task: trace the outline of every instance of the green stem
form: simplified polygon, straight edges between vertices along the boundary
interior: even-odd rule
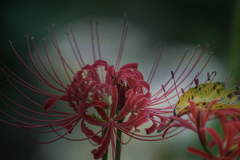
[[[119,142],[119,141],[116,137],[116,152],[119,154],[116,154],[115,160],[120,160],[121,148],[121,142]],[[120,140],[121,140],[122,131],[121,133],[121,131],[117,129],[117,135]]]
[[[108,158],[108,148],[102,158],[102,160],[107,160]],[[107,128],[103,130],[102,133],[102,138],[103,138],[107,130]]]
[[[205,152],[209,153],[211,156],[211,153],[208,147],[209,146],[205,146],[203,147]]]
[[[239,31],[240,23],[240,2],[239,0],[235,0],[235,1],[233,4],[233,9],[232,7],[233,13],[230,28],[229,45],[229,49],[228,56],[230,57],[229,60],[230,63],[229,64],[232,70],[232,68],[233,68],[239,71],[240,64],[239,62],[240,56],[239,52],[240,54],[240,29]],[[236,84],[240,85],[240,75],[238,74],[233,74],[232,79],[234,80],[234,84]]]

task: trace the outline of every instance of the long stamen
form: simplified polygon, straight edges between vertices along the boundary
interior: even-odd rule
[[[6,77],[7,79],[14,88],[22,95],[30,101],[35,104],[42,108],[43,108],[45,107],[41,105],[34,101],[24,94],[22,94],[24,93],[20,91],[8,78],[9,77]],[[59,113],[62,114],[60,113],[65,114],[65,112],[61,112],[53,110],[48,110],[56,113]]]
[[[3,96],[11,102],[16,105],[19,106],[19,107],[31,112],[37,114],[45,116],[54,117],[60,117],[69,116],[76,115],[76,113],[65,113],[62,115],[52,115],[39,112],[32,110],[21,105],[12,100],[2,93],[0,92],[1,95]],[[3,99],[2,101],[4,102]]]
[[[230,79],[233,73],[233,69],[232,71],[229,77],[228,77],[224,80],[225,84],[224,85],[226,86]],[[225,81],[226,81],[226,82],[225,83]]]
[[[75,123],[67,132],[66,132],[60,137],[57,138],[53,140],[45,142],[39,142],[32,139],[28,136],[26,134],[25,136],[32,141],[36,143],[42,144],[46,144],[49,143],[54,142],[62,138],[63,138],[63,135],[64,136],[70,132],[78,123],[80,120],[76,122]]]
[[[201,53],[196,61],[193,66],[187,74],[181,81],[180,83],[176,85],[177,87],[182,84],[185,80],[190,74],[199,62],[202,57],[206,51],[209,46],[206,42],[203,49],[201,52]],[[150,101],[152,102],[148,104],[150,105],[155,105],[163,103],[163,102],[159,101],[165,97],[160,96],[159,98],[154,98],[154,99]],[[201,75],[200,74],[206,66],[209,61],[211,57],[212,53],[211,52],[210,56],[204,66],[198,74],[197,76]],[[170,94],[174,89],[175,91],[175,86],[174,84],[169,88],[170,89],[166,92]],[[157,96],[156,95],[158,96],[161,93],[162,89],[161,89],[153,96]],[[191,85],[192,83],[192,82],[184,88],[185,89]],[[170,78],[167,83],[163,86],[167,87],[165,86],[170,82]],[[198,45],[194,53],[195,56],[196,51],[199,46],[200,45]],[[184,73],[182,73],[179,78],[178,78],[176,82],[177,82],[182,75]],[[177,68],[176,71],[179,68],[181,63],[180,63]],[[170,99],[174,97],[174,96],[170,98],[168,99]],[[187,67],[189,65],[188,63]],[[174,74],[176,73],[175,71]],[[197,78],[196,76],[195,78]],[[155,103],[156,102],[158,103]]]
[[[60,97],[58,95],[52,94],[39,89],[33,86],[32,87],[34,88],[31,88],[26,85],[25,85],[11,76],[3,70],[1,69],[5,77],[8,79],[7,77],[11,78],[13,80],[26,88],[32,91],[45,96],[53,98],[54,97]],[[26,84],[28,84],[27,82]],[[31,86],[30,84],[29,86]]]
[[[164,45],[162,48],[161,43],[159,43],[159,46],[157,54],[155,60],[154,64],[152,68],[149,76],[147,82],[150,84],[151,83],[157,69],[163,53]]]
[[[70,79],[69,74],[67,71],[66,66],[68,68],[73,75],[75,75],[75,74],[68,64],[62,56],[58,46],[57,43],[58,45],[57,41],[56,41],[56,45],[53,38],[50,32],[50,30],[48,30],[48,35],[49,33],[50,39],[51,39],[53,44],[59,55],[63,66],[66,74],[69,80],[71,81],[71,77]],[[57,40],[54,26],[53,24],[53,29],[55,37],[55,41],[56,39]]]
[[[169,98],[168,100],[166,93],[165,95],[166,92],[164,86],[162,84],[162,88],[164,92],[163,96],[165,96],[165,97],[172,109],[173,110],[174,110],[170,102],[169,103]]]
[[[118,62],[116,66],[117,66],[116,69],[117,71],[119,68],[120,63],[122,56],[124,47],[126,39],[128,29],[128,25],[126,25],[126,26],[123,42],[122,40],[122,45],[120,49]]]
[[[52,88],[56,90],[63,91],[59,89],[47,82],[35,74],[28,66],[28,64],[27,66],[25,62],[24,62],[16,51],[11,42],[10,40],[10,44],[13,50],[17,56],[24,65],[34,76],[45,84]],[[27,38],[28,38],[28,34],[27,33]],[[1,61],[0,62],[5,66]],[[8,69],[10,71],[7,67],[5,68]],[[19,77],[18,79],[20,79],[22,81]],[[13,74],[12,71],[11,73]],[[27,40],[28,43],[28,39]]]
[[[71,47],[71,48],[78,63],[80,67],[80,68],[84,68],[83,67],[80,62],[78,57],[77,56],[75,49],[74,49],[71,41],[69,37],[69,35],[66,31],[67,38]]]
[[[92,22],[91,15],[90,17],[90,24],[91,34],[91,38],[92,50],[94,62],[96,61],[95,49],[94,40],[93,33]]]
[[[177,91],[178,98],[180,98],[177,88],[174,75],[173,71],[171,71],[172,78],[174,82],[176,93]]]
[[[28,49],[31,61],[35,69],[39,75],[47,84],[48,85],[53,88],[55,88],[58,89],[50,83],[50,82],[45,79],[37,68],[33,60],[33,58],[31,52],[31,51],[30,47],[29,42],[27,37],[27,41]],[[30,38],[32,39],[34,46],[35,50],[38,56],[39,56],[38,52],[36,48],[36,46],[34,42],[34,38],[32,37]],[[28,37],[28,35],[26,36]]]
[[[88,138],[78,139],[74,139],[68,138],[64,136],[59,134],[56,130],[55,131],[53,127],[53,131],[59,136],[67,140],[74,141],[81,141],[89,139],[97,135],[102,132],[102,131],[108,127],[109,126],[106,126],[104,127],[100,130],[91,136],[87,137]]]
[[[182,63],[186,56],[186,55],[188,52],[189,51],[188,48],[187,48],[185,53],[177,67],[174,73],[175,74],[176,74]],[[188,63],[188,64],[183,71],[182,74],[184,73],[191,61],[196,52],[197,51],[195,51],[192,57]],[[155,97],[159,96],[159,95],[162,91],[162,89],[161,89],[152,96]],[[168,85],[171,80],[171,78],[169,78],[169,79],[164,86],[165,87]],[[182,76],[180,75],[178,79]]]
[[[125,12],[124,17],[123,29],[122,33],[120,45],[117,59],[115,66],[116,72],[118,69],[118,67],[120,62],[123,49],[124,45],[124,40],[126,37],[126,33],[125,32],[127,31],[126,18],[127,14]]]
[[[49,63],[54,74],[58,80],[58,81],[63,88],[67,89],[63,84],[58,76],[55,71],[53,67],[50,59],[48,53],[44,40],[44,38],[42,41],[46,55]]]
[[[100,41],[99,39],[98,28],[98,24],[96,21],[96,33],[97,45],[99,57],[99,59],[102,59],[101,56]],[[104,82],[103,71],[103,67],[99,67],[101,68],[101,81]]]
[[[209,81],[212,82],[215,77],[217,73],[215,70],[214,73],[213,71],[211,77],[213,75],[212,79]]]
[[[32,38],[33,43],[34,47],[34,48],[41,63],[45,70],[52,79],[62,87],[64,88],[64,86],[55,79],[49,72],[45,65],[44,65],[42,60],[37,49],[36,45],[34,41],[34,38]]]

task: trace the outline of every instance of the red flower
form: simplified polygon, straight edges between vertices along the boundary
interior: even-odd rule
[[[92,151],[96,159],[101,158],[106,151],[111,140],[112,147],[112,151],[116,153],[114,136],[122,143],[116,132],[117,129],[129,136],[140,140],[151,141],[164,139],[158,137],[163,135],[150,136],[154,131],[166,124],[167,117],[164,114],[173,112],[173,108],[169,101],[179,95],[179,91],[188,89],[195,80],[190,80],[189,84],[180,89],[180,85],[184,82],[193,71],[208,48],[208,44],[205,44],[204,48],[189,72],[185,72],[195,55],[195,51],[191,59],[182,72],[178,74],[180,76],[175,79],[174,74],[179,73],[179,67],[183,65],[183,61],[186,56],[186,52],[175,71],[171,71],[171,75],[169,79],[165,84],[158,88],[158,91],[154,94],[150,92],[150,85],[158,67],[164,48],[160,45],[155,62],[148,78],[146,82],[141,72],[137,69],[138,63],[132,63],[126,64],[119,68],[120,61],[123,51],[127,30],[125,21],[117,60],[115,65],[110,65],[101,59],[100,43],[97,43],[100,59],[96,60],[95,50],[92,27],[91,26],[93,61],[93,65],[85,64],[78,48],[72,28],[71,31],[75,47],[68,36],[77,64],[79,64],[79,71],[74,71],[71,66],[62,56],[53,25],[54,37],[48,32],[54,46],[60,57],[66,76],[70,81],[68,85],[64,84],[56,72],[49,57],[44,41],[43,42],[44,47],[52,72],[46,67],[40,57],[33,38],[32,39],[34,48],[42,65],[49,76],[55,83],[48,81],[38,69],[33,60],[27,33],[27,43],[30,57],[34,68],[37,74],[23,61],[11,43],[10,43],[15,53],[30,72],[39,80],[49,87],[59,92],[59,94],[49,93],[30,84],[16,75],[0,61],[7,71],[1,69],[10,84],[23,96],[37,106],[43,108],[44,112],[38,112],[23,106],[15,102],[0,92],[2,96],[11,102],[24,109],[31,112],[49,118],[54,117],[58,118],[57,120],[41,119],[30,117],[19,112],[14,109],[6,103],[7,106],[19,115],[36,122],[40,122],[42,124],[29,123],[15,118],[2,111],[1,112],[10,118],[15,120],[19,124],[14,124],[1,120],[2,122],[36,132],[43,133],[55,132],[59,137],[53,140],[46,142],[41,142],[33,141],[39,143],[48,143],[53,142],[62,138],[75,141],[80,141],[90,139],[97,144],[102,146]],[[13,82],[18,83],[24,87],[47,98],[43,106],[34,101],[17,88]],[[68,133],[72,133],[79,122],[81,123],[81,130],[86,136],[86,138],[78,139],[72,139],[65,137]],[[152,124],[150,127],[145,129],[147,135],[145,136],[132,132],[133,127],[137,133],[141,131],[137,128],[150,120]],[[66,106],[71,108],[74,112],[63,112],[58,110],[56,104],[60,101],[65,102]],[[101,127],[99,131],[95,133],[87,127],[86,123]],[[68,130],[63,135],[59,135],[58,131],[64,129]],[[164,108],[154,107],[160,104],[167,104]],[[51,130],[40,131],[36,128],[48,128]],[[202,69],[195,78],[196,79],[200,74],[206,65]],[[102,131],[106,131],[104,135],[99,135]],[[91,109],[97,112],[88,112]],[[99,41],[97,34],[97,42]],[[170,135],[168,138],[175,135]],[[199,136],[204,137],[204,135]]]
[[[240,110],[234,108],[230,108],[225,110],[216,110],[209,112],[212,105],[221,100],[215,100],[211,101],[204,112],[200,106],[197,111],[195,106],[194,101],[189,101],[190,105],[191,113],[192,116],[190,117],[191,123],[187,120],[185,120],[179,117],[173,116],[168,117],[179,122],[172,125],[166,129],[165,133],[172,127],[184,127],[192,130],[199,134],[199,139],[205,151],[200,150],[192,147],[188,147],[187,151],[195,154],[209,160],[218,160],[216,159],[227,160],[232,159],[237,156],[240,156],[240,138],[239,134],[240,130],[239,124],[240,125],[239,119],[235,115],[236,113],[240,114]],[[221,122],[223,128],[224,134],[224,138],[223,141],[215,130],[211,128],[206,128],[206,123],[211,119],[209,118],[214,115],[214,118],[219,118]],[[212,156],[208,150],[208,148],[211,149],[215,145],[217,145],[219,152],[219,157]],[[213,140],[210,142],[207,141],[206,136],[206,131],[212,136]],[[229,114],[232,118],[233,116],[233,120],[231,120],[227,117]]]
[[[210,153],[202,151],[192,147],[188,147],[187,151],[191,153],[195,154],[202,157],[206,159],[213,160],[218,159],[223,160],[227,160],[232,159],[235,157],[240,156],[240,140],[239,133],[236,129],[231,123],[235,123],[233,122],[235,121],[229,120],[225,117],[226,118],[222,118],[220,117],[224,133],[224,139],[222,140],[221,138],[215,130],[211,128],[205,128],[201,129],[204,131],[206,130],[212,136],[213,140],[210,142],[209,142],[208,146],[210,149],[215,145],[217,145],[219,152],[219,156],[217,157],[212,156]],[[238,125],[240,124],[238,121]]]
[[[120,130],[131,130],[133,126],[136,119],[136,117],[131,117],[125,122],[123,122],[119,123],[119,121],[123,120],[128,113],[132,110],[130,104],[131,99],[129,98],[126,102],[126,103],[120,112],[115,116],[117,109],[118,95],[116,86],[110,86],[109,88],[112,95],[112,102],[110,108],[111,108],[109,117],[103,109],[103,108],[95,108],[100,115],[101,115],[102,121],[99,120],[94,118],[90,115],[87,115],[85,109],[88,108],[83,106],[88,104],[81,103],[80,106],[81,106],[79,111],[81,116],[83,119],[82,124],[83,122],[84,124],[83,120],[93,125],[99,126],[103,128],[107,128],[107,130],[101,142],[102,145],[97,149],[95,149],[91,152],[94,154],[94,158],[97,159],[101,158],[107,149],[110,142],[111,140],[113,153],[116,149],[115,148],[114,134],[117,138],[117,135],[115,129],[116,128]],[[98,99],[98,96],[96,92],[95,92],[93,96]],[[82,126],[82,129],[85,129],[85,126]],[[130,94],[134,92],[132,90]],[[86,136],[90,136],[87,133]],[[92,137],[88,137],[93,140]],[[120,139],[119,136],[118,139]]]

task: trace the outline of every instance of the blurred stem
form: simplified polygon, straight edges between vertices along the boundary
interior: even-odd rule
[[[211,153],[208,147],[208,145],[204,146],[203,147],[205,152],[209,153],[211,156]]]
[[[108,158],[108,148],[102,158],[102,160],[107,160]],[[108,128],[107,128],[103,130],[102,133],[102,137],[103,139],[106,133]]]
[[[116,137],[116,150],[117,154],[116,155],[115,160],[120,160],[121,150],[121,143]],[[120,140],[121,140],[121,137],[122,133],[118,128],[117,131],[117,135]]]
[[[119,141],[116,136],[116,150],[117,154],[116,155],[115,160],[120,160],[121,150],[121,141],[120,143],[121,139],[122,133],[118,128],[117,131],[117,135],[119,139]],[[118,123],[122,123],[123,121],[124,120],[119,120]]]
[[[240,29],[240,2],[239,0],[235,0],[234,7],[233,5],[233,10],[231,24],[230,32],[229,43],[229,51],[230,59],[229,57],[230,66],[239,71],[240,65]],[[240,74],[235,72],[235,74],[233,74],[233,79],[236,84],[240,85]]]

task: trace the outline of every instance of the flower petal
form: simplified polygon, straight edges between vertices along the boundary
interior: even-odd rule
[[[102,158],[102,157],[108,148],[110,141],[111,137],[111,133],[112,127],[108,127],[108,128],[102,141],[102,145],[96,149],[95,149],[90,152],[94,155],[94,159],[98,159]],[[112,126],[114,125],[109,125]]]
[[[109,104],[103,101],[99,100],[95,100],[93,101],[88,103],[88,104],[87,108],[84,109],[86,109],[93,106],[98,107],[105,109],[107,109],[109,106]]]
[[[197,132],[197,129],[190,123],[186,120],[183,119],[179,117],[174,116],[170,116],[169,119],[172,119],[177,121],[181,123],[180,124],[181,126],[192,130],[196,132]]]
[[[219,159],[210,155],[210,154],[200,150],[192,147],[188,147],[186,151],[197,155],[206,159],[211,160],[217,160]]]
[[[87,121],[88,123],[94,125],[103,127],[104,126],[108,123],[106,122],[104,122],[96,119],[90,115],[86,115],[84,108],[84,103],[80,103],[79,106],[79,113],[83,120]]]
[[[208,145],[209,149],[213,149],[211,148],[217,143],[213,140],[209,142]]]
[[[133,69],[137,69],[138,65],[138,63],[130,63],[123,65],[119,70],[119,71],[129,68]]]
[[[71,133],[73,129],[73,126],[71,122],[68,121],[63,123],[62,122],[61,127],[62,127],[68,130],[69,132],[67,133]],[[68,118],[63,118],[66,119]]]
[[[154,122],[152,126],[149,128],[144,129],[146,130],[146,134],[150,134],[154,132],[157,128],[157,124]]]
[[[76,78],[76,81],[79,81],[83,79],[82,73],[84,72],[81,70],[79,71],[77,71],[74,77],[75,80]]]
[[[98,113],[101,117],[103,119],[107,121],[109,120],[109,119],[106,113],[105,109],[103,109],[99,107],[94,107]]]
[[[150,90],[150,86],[149,83],[145,82],[147,81],[141,80],[139,81],[139,85],[140,85],[144,87],[149,91]]]
[[[144,95],[145,94],[138,94],[132,98],[131,102],[130,103],[130,104],[133,109],[133,110],[137,111],[145,107],[148,102],[149,101],[151,96],[150,92],[148,92]]]
[[[222,100],[214,100],[210,102],[207,107],[205,111],[204,110],[203,119],[203,125],[205,125],[207,120],[208,120],[208,114],[207,114],[212,106],[214,104]]]
[[[226,155],[228,153],[230,148],[231,148],[233,139],[234,139],[234,135],[236,134],[236,130],[235,132],[234,129],[228,124],[225,129],[224,134],[224,142],[226,142],[224,149],[223,155]]]
[[[220,155],[224,154],[223,153],[223,142],[219,135],[218,134],[214,129],[210,128],[205,128],[205,131],[206,129],[213,138],[218,147]]]
[[[53,98],[51,99],[47,99],[44,103],[44,105],[45,113],[48,114],[47,112],[59,101],[59,98]]]
[[[195,119],[196,119],[197,114],[196,105],[195,107],[195,102],[193,101],[188,101],[190,104],[190,109],[194,120]]]
[[[233,158],[237,156],[240,156],[240,148],[236,149],[227,156],[227,158]]]
[[[135,95],[133,91],[131,89],[131,92],[130,92],[128,100],[127,100],[125,105],[117,116],[117,117],[113,120],[118,121],[124,118],[132,109],[130,105],[130,102],[133,96]]]
[[[81,131],[88,137],[93,141],[98,144],[101,144],[102,139],[103,138],[97,135],[93,135],[96,134],[91,130],[87,128],[89,127],[85,127],[87,126],[83,123],[85,122],[83,120],[81,123]]]
[[[97,82],[95,81],[91,83],[86,89],[84,93],[83,99],[85,100],[88,96],[90,91],[96,86]]]
[[[147,115],[147,111],[146,110],[142,110],[138,113],[136,121],[134,124],[135,129],[136,128],[149,121]]]

